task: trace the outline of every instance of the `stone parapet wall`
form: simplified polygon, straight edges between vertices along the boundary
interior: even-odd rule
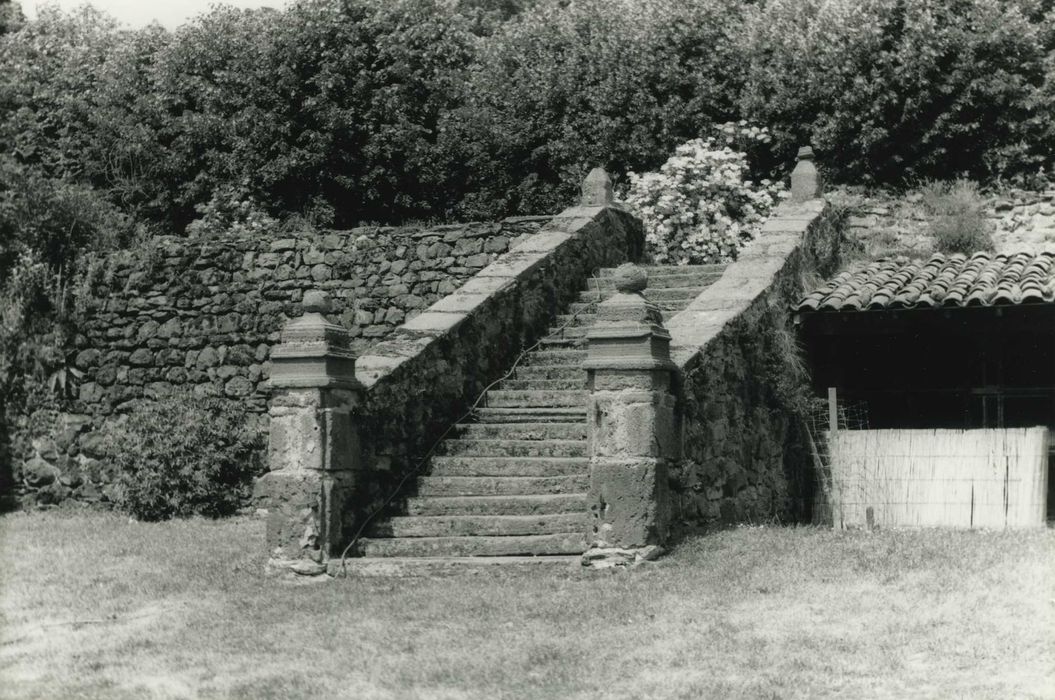
[[[672,338],[671,355],[680,372],[679,426],[681,437],[681,460],[670,476],[673,524],[690,527],[724,523],[800,520],[808,515],[814,481],[808,454],[801,451],[801,423],[796,419],[794,373],[789,371],[795,346],[787,311],[802,292],[804,278],[811,274],[831,275],[838,262],[841,219],[822,199],[798,204],[786,203],[774,212],[758,239],[743,250],[737,261],[727,267],[721,278],[666,324]]]
[[[217,238],[160,237],[144,248],[102,260],[88,297],[81,300],[86,310],[71,357],[73,368],[85,373],[65,410],[39,410],[9,426],[16,495],[24,502],[55,502],[70,498],[89,501],[106,500],[113,477],[105,465],[101,425],[138,399],[161,400],[177,390],[227,398],[260,415],[262,431],[268,397],[269,355],[284,322],[300,314],[304,290],[327,289],[334,303],[333,320],[349,330],[355,351],[362,352],[393,334],[396,328],[459,287],[520,241],[526,240],[552,217],[516,217],[499,222],[401,228],[363,227],[347,231],[260,234]]]
[[[849,214],[848,224],[851,241],[858,250],[853,256],[870,261],[885,257],[903,256],[914,259],[927,259],[934,253],[936,242],[930,231],[931,216],[927,212],[923,194],[919,191],[905,193],[855,188],[839,188],[830,192],[827,197],[833,205],[846,209]],[[982,200],[996,253],[1033,252],[1055,250],[1055,189],[1039,190],[1009,189],[984,195]]]
[[[640,221],[620,208],[593,206],[569,208],[483,270],[452,294],[437,302],[357,359],[357,378],[364,386],[361,429],[366,473],[362,483],[368,485],[357,494],[359,512],[370,511],[390,492],[398,478],[417,464],[443,432],[466,413],[473,400],[512,366],[517,357],[539,339],[563,308],[576,299],[586,281],[598,269],[641,257],[644,239]]]

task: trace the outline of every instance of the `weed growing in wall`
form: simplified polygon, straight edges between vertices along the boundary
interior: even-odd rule
[[[968,254],[992,250],[994,246],[991,234],[991,227],[986,215],[985,205],[976,183],[962,179],[950,183],[930,182],[921,189],[923,207],[931,215],[930,232],[935,240],[935,247],[939,252]]]

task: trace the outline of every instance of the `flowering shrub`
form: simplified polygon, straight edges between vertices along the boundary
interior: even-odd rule
[[[679,147],[657,173],[629,174],[630,185],[626,200],[629,207],[644,223],[648,252],[655,263],[694,264],[721,262],[734,259],[741,247],[755,236],[769,211],[782,195],[780,184],[763,179],[757,185],[748,178],[749,168],[745,154],[730,147],[730,143],[744,139],[769,140],[766,130],[741,124],[719,126],[718,136],[693,140]]]
[[[254,198],[227,187],[223,187],[211,197],[207,204],[194,207],[200,216],[187,226],[187,234],[192,235],[259,233],[276,227],[278,222],[262,210],[261,206]]]

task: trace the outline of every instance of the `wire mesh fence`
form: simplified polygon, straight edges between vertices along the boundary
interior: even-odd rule
[[[929,429],[869,429],[866,404],[840,404],[834,413],[823,400],[811,413],[807,427],[820,486],[814,509],[816,520],[839,528],[910,527],[943,526],[970,528],[1020,528],[1044,526],[1047,517],[1049,432],[1045,427],[965,430]]]

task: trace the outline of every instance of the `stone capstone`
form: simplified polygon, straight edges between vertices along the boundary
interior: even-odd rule
[[[803,202],[816,199],[822,196],[823,188],[819,172],[813,162],[814,154],[812,147],[804,146],[798,150],[798,161],[791,175],[791,198],[793,202]]]
[[[612,182],[608,174],[603,168],[594,167],[583,181],[581,193],[581,207],[604,207],[611,206],[614,202]]]

